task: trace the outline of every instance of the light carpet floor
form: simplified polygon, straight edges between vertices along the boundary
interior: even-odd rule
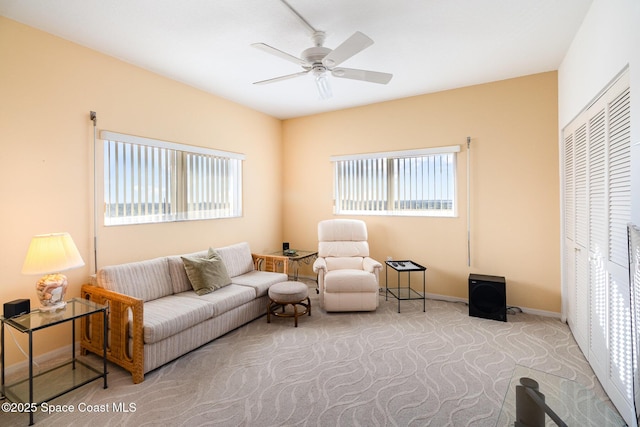
[[[146,375],[144,383],[134,385],[129,374],[109,364],[108,389],[104,390],[100,379],[49,403],[72,405],[75,411],[49,414],[36,413],[36,425],[55,426],[315,426],[495,426],[512,373],[517,364],[573,379],[602,396],[606,396],[566,325],[556,319],[526,314],[509,315],[507,323],[470,317],[466,304],[428,300],[424,313],[421,301],[402,301],[401,313],[397,313],[397,301],[381,296],[379,310],[368,313],[325,313],[320,309],[314,288],[310,286],[313,314],[299,319],[299,328],[294,328],[292,319],[276,318],[268,325],[264,316]],[[28,415],[0,413],[0,425],[28,425]],[[86,405],[108,412],[79,412]],[[130,408],[131,412],[115,412],[118,407]]]

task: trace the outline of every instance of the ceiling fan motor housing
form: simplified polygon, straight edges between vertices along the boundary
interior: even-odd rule
[[[302,52],[301,57],[310,64],[312,65],[312,68],[316,66],[323,66],[322,60],[329,54],[332,50],[328,48],[320,46],[316,46],[306,49]],[[328,66],[331,64],[324,64]]]

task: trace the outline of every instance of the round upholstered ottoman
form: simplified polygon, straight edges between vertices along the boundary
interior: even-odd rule
[[[298,325],[298,317],[307,314],[311,315],[311,304],[308,295],[308,288],[306,284],[295,281],[279,282],[271,286],[268,292],[269,300],[267,308],[267,322],[270,323],[272,314],[279,317],[294,317],[296,328]],[[293,313],[285,311],[285,307],[290,304],[293,308]],[[276,312],[279,308],[282,312]],[[300,310],[298,306],[302,307]]]

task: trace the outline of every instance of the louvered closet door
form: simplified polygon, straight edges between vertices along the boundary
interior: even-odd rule
[[[626,224],[630,221],[631,185],[630,164],[630,96],[628,74],[624,73],[603,95],[563,130],[563,227],[564,233],[563,266],[567,303],[567,319],[576,340],[612,401],[628,423],[636,425],[633,406],[631,334],[630,327],[630,298],[628,276]]]
[[[565,130],[564,145],[564,237],[565,241],[564,250],[564,263],[565,280],[573,285],[568,287],[567,316],[569,324],[575,337],[583,352],[587,353],[589,345],[589,320],[588,257],[586,247],[588,232],[586,221],[588,217],[587,178],[587,163],[586,126],[581,120],[577,120]]]
[[[608,293],[606,268],[607,256],[607,230],[606,133],[605,109],[603,108],[588,119],[589,159],[589,278],[590,311],[589,350],[588,355],[595,370],[599,370],[599,376],[606,375],[607,353],[601,350],[607,347],[608,309],[607,305]]]
[[[566,307],[566,311],[567,320],[572,330],[575,329],[577,321],[576,311],[575,260],[574,248],[575,234],[575,201],[574,154],[573,133],[574,129],[565,129],[564,134],[563,159],[563,251],[563,281],[567,284]]]
[[[611,356],[609,360],[610,381],[622,397],[632,402],[633,396],[631,367],[632,363],[629,275],[628,270],[628,256],[627,225],[631,218],[631,177],[630,92],[626,87],[607,105],[609,116],[608,197],[608,257],[607,270],[609,274],[609,347]]]

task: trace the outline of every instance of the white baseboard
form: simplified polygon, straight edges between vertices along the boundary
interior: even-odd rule
[[[455,302],[464,303],[468,305],[468,299],[457,297],[455,297],[444,295],[429,293],[426,294],[428,300],[429,299],[436,300],[440,300],[450,302]]]
[[[58,348],[46,353],[34,357],[34,374],[38,374],[38,365],[42,371],[45,369],[56,361],[61,360],[71,360],[71,344]],[[5,367],[5,374],[8,378],[14,375],[28,376],[28,358],[24,360],[9,366]],[[76,341],[76,352],[79,352],[80,347],[80,343]]]
[[[530,308],[526,307],[522,307],[518,306],[517,308],[521,310],[524,313],[542,316],[555,318],[562,319],[561,313],[544,310]],[[444,295],[430,293],[426,293],[428,299],[445,301],[452,302],[459,302],[464,303],[468,305],[468,299],[466,298],[455,297]],[[316,281],[316,277],[306,276],[301,275],[299,278]],[[379,291],[383,293],[385,288],[380,286]],[[514,307],[509,305],[506,307]]]
[[[444,301],[449,302],[463,303],[468,305],[468,299],[466,298],[456,297],[445,295],[430,293],[426,293],[427,299]],[[524,313],[536,315],[561,319],[561,315],[560,313],[543,310],[536,309],[518,306],[517,309],[519,309]],[[384,293],[385,289],[384,287],[379,288],[381,293]],[[507,308],[512,307],[508,305]]]
[[[556,318],[560,319],[562,314],[554,312],[518,306],[517,308],[521,310],[524,313],[542,316]],[[468,305],[468,299],[464,298],[428,293],[427,294],[428,299],[448,301],[451,302],[462,302]],[[507,308],[514,307],[507,305]]]
[[[529,308],[523,307],[519,307],[524,313],[542,316],[546,317],[550,317],[560,319],[562,318],[561,313],[554,312],[543,310]]]

